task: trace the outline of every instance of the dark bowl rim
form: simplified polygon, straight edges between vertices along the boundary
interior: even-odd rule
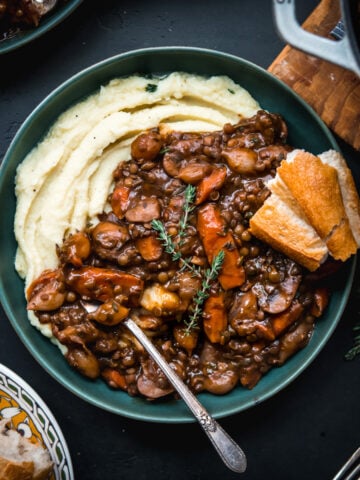
[[[14,51],[35,40],[43,35],[55,27],[66,19],[84,0],[69,0],[68,4],[62,5],[53,12],[51,12],[41,20],[39,26],[29,29],[20,31],[19,33],[8,39],[4,39],[0,41],[0,55]]]

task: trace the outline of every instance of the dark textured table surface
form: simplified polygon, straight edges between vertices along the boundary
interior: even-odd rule
[[[0,159],[5,152],[20,125],[41,100],[63,81],[80,70],[115,54],[143,47],[174,45],[205,47],[237,55],[266,68],[284,46],[274,28],[270,0],[232,0],[221,2],[200,0],[179,2],[134,0],[85,0],[75,12],[58,26],[34,42],[0,58]],[[352,344],[353,335],[352,328],[360,319],[360,270],[358,266],[353,289],[347,307],[337,328],[329,341],[312,364],[289,386],[267,401],[247,411],[221,420],[223,427],[243,446],[248,458],[248,470],[242,477],[249,480],[268,479],[298,480],[311,479],[331,479],[339,467],[360,443],[360,358],[347,362],[343,356]],[[40,367],[24,347],[1,309],[0,314],[0,361],[24,378],[46,402],[57,419],[70,449],[76,478],[80,480],[135,479],[175,480],[180,479],[234,479],[240,476],[226,469],[197,424],[173,425],[137,422],[99,409],[75,397]],[[360,154],[338,140],[359,182]],[[317,3],[313,0],[298,2],[298,17],[303,21]]]

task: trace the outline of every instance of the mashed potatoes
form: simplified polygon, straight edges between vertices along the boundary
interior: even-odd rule
[[[140,76],[135,76],[113,80],[90,97],[67,110],[61,115],[44,138],[27,156],[18,168],[16,179],[17,206],[14,226],[18,247],[16,258],[16,269],[25,282],[25,288],[45,269],[56,267],[58,262],[55,245],[61,243],[65,234],[84,227],[88,221],[95,221],[97,215],[106,209],[107,197],[112,185],[112,173],[118,163],[130,159],[130,146],[134,138],[143,130],[160,125],[182,131],[206,131],[220,129],[227,122],[236,123],[240,117],[251,117],[260,107],[247,91],[225,76],[204,77],[176,72],[164,77],[151,79]],[[35,316],[31,315],[31,322],[40,327]],[[43,326],[43,334],[51,335]]]

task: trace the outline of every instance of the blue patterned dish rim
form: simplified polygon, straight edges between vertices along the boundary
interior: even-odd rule
[[[46,448],[53,463],[53,469],[48,480],[73,480],[74,476],[72,462],[66,441],[58,424],[54,416],[47,406],[41,398],[30,385],[11,369],[0,363],[0,420],[5,418],[10,423],[23,435],[26,432],[25,436],[31,440],[35,439]]]

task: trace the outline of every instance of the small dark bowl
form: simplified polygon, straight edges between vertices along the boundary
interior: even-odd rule
[[[43,35],[63,21],[81,4],[83,0],[69,0],[64,5],[60,5],[54,8],[54,9],[41,19],[40,24],[36,27],[29,27],[20,29],[6,38],[0,40],[0,55],[17,49]]]

